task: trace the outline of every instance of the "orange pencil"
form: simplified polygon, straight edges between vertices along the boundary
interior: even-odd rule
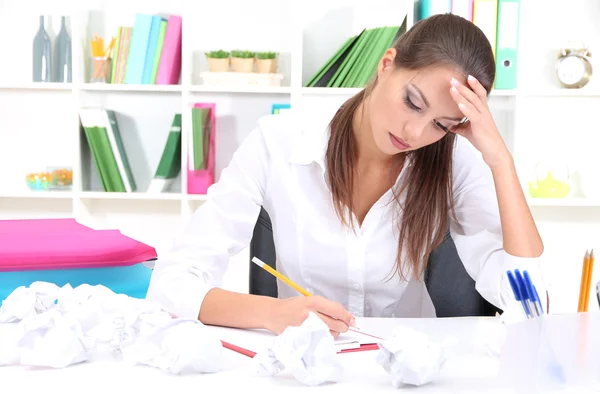
[[[592,280],[594,261],[594,253],[593,248],[590,253],[590,255],[588,259],[588,265],[586,283],[586,291],[584,301],[584,312],[588,312],[589,303],[591,292]]]
[[[582,270],[580,287],[579,298],[578,308],[578,312],[584,312],[586,293],[588,278],[590,254],[588,250],[586,250],[583,263]]]

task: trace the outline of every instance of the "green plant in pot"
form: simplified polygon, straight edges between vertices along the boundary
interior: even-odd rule
[[[237,72],[246,73],[250,73],[254,72],[254,66],[256,53],[251,51],[233,50],[231,53],[231,61],[232,71]]]
[[[273,52],[258,52],[256,55],[256,71],[259,73],[277,73],[277,53]]]
[[[211,51],[206,53],[206,57],[208,62],[209,71],[214,72],[226,72],[230,71],[230,54],[228,51],[220,50]]]

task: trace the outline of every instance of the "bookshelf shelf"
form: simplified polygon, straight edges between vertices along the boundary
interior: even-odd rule
[[[182,91],[182,85],[159,85],[151,84],[145,85],[131,84],[107,84],[85,83],[80,85],[80,89],[84,91],[104,91],[127,92],[142,92],[165,93],[173,92],[176,93]]]
[[[32,192],[10,193],[0,193],[0,198],[13,199],[74,199],[74,194],[70,191],[30,191]]]
[[[44,83],[39,83],[32,82],[30,83],[16,84],[0,83],[0,90],[26,90],[49,91],[71,91],[73,88],[73,84],[69,83],[50,83],[52,82]]]
[[[542,97],[556,97],[560,98],[573,97],[600,97],[600,89],[594,88],[570,89],[553,88],[555,89],[527,89],[522,92],[519,96],[535,98]]]
[[[600,207],[600,199],[583,198],[571,197],[573,198],[554,199],[532,198],[528,199],[529,206],[534,207],[554,207],[552,208],[561,207]]]
[[[490,96],[495,97],[514,97],[519,95],[518,91],[516,90],[492,90],[490,94]]]
[[[283,86],[280,87],[276,86],[266,86],[254,85],[242,86],[244,85],[236,86],[201,85],[193,85],[188,88],[188,92],[195,93],[245,93],[268,94],[291,94],[293,89],[291,87]]]
[[[340,95],[345,96],[351,96],[359,92],[362,88],[338,88],[316,87],[303,87],[301,91],[303,95],[328,96],[336,96]],[[490,96],[507,97],[512,97],[518,95],[518,91],[514,90],[493,90]]]
[[[201,194],[187,194],[186,197],[187,200],[192,201],[206,201],[207,199],[207,195]]]
[[[349,97],[357,93],[363,89],[359,88],[338,88],[316,87],[303,87],[300,92],[304,95],[327,96],[347,96]]]
[[[79,197],[83,200],[141,200],[164,201],[178,201],[182,199],[182,195],[179,193],[150,193],[138,192],[130,193],[108,192],[81,192]]]

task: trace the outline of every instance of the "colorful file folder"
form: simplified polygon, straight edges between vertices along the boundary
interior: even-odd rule
[[[49,282],[61,286],[68,284],[74,287],[82,284],[103,285],[116,292],[139,298],[144,298],[150,281],[151,270],[142,263],[157,259],[157,255],[154,248],[124,235],[118,230],[96,230],[82,225],[71,219],[43,219],[39,220],[18,220],[0,221],[0,301],[4,299],[18,287],[27,286],[36,281]]]
[[[497,32],[496,51],[496,72],[495,89],[517,89],[517,79],[519,30],[520,0],[498,0]]]

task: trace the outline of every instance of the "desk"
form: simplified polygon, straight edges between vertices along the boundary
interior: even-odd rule
[[[200,394],[234,390],[239,393],[279,394],[293,392],[341,393],[406,392],[433,393],[507,393],[506,388],[500,388],[495,380],[499,365],[499,360],[489,356],[478,347],[492,323],[488,318],[458,318],[454,319],[359,319],[357,323],[363,331],[384,337],[389,336],[397,325],[403,324],[426,333],[436,340],[440,340],[451,334],[459,341],[442,372],[440,379],[432,384],[418,388],[396,389],[392,387],[390,376],[375,362],[377,351],[339,354],[344,368],[344,377],[341,382],[314,387],[308,387],[298,382],[290,375],[282,374],[273,378],[256,376],[253,367],[253,360],[225,349],[223,369],[220,373],[184,376],[172,376],[155,369],[146,367],[128,367],[115,362],[101,362],[77,365],[58,370],[44,370],[21,367],[0,367],[0,381],[7,392],[17,392],[13,387],[18,387],[18,392],[59,393],[139,393],[154,392],[179,394],[188,393]]]

